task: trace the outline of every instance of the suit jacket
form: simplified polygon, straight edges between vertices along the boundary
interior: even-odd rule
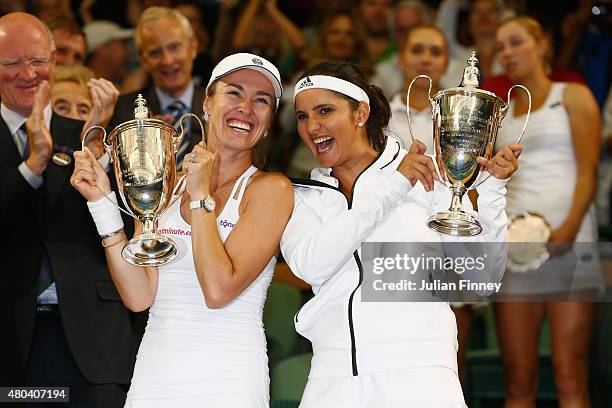
[[[115,108],[114,114],[109,123],[107,130],[109,133],[117,126],[124,122],[134,119],[134,103],[138,94],[142,94],[146,101],[150,116],[164,113],[161,110],[160,103],[156,93],[154,85],[151,86],[137,91],[124,94],[119,96]],[[202,120],[203,110],[204,90],[194,85],[194,90],[191,107],[192,107],[192,112]],[[187,151],[191,151],[195,145],[201,141],[202,137],[202,133],[197,124],[192,123],[190,132],[191,136],[190,146]]]
[[[109,274],[100,240],[84,199],[68,182],[74,169],[74,163],[64,167],[56,165],[50,160],[43,175],[44,183],[39,189],[33,189],[21,175],[17,168],[22,160],[5,122],[0,117],[0,232],[0,249],[5,259],[0,268],[0,321],[3,325],[0,340],[0,386],[21,385],[29,356],[32,336],[36,318],[37,282],[43,251],[47,252],[55,278],[62,324],[74,358],[85,377],[94,383],[130,383],[138,340],[133,331],[128,310],[124,307]],[[50,128],[55,144],[76,150],[80,148],[80,133],[84,123],[53,114]]]

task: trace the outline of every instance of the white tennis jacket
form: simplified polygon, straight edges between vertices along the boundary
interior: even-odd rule
[[[314,169],[310,180],[295,180],[295,208],[281,240],[282,253],[293,273],[311,285],[315,296],[302,307],[295,317],[296,330],[311,341],[314,353],[310,377],[340,377],[426,366],[445,366],[457,371],[457,331],[454,316],[447,302],[361,302],[362,271],[361,242],[452,242],[464,240],[479,242],[505,242],[507,223],[505,211],[506,181],[490,177],[479,187],[478,216],[484,231],[476,237],[455,237],[437,233],[426,226],[426,219],[435,211],[448,210],[452,193],[438,181],[433,192],[426,192],[420,182],[413,187],[396,169],[406,153],[395,139],[389,137],[385,148],[374,162],[359,175],[355,182],[352,196],[348,200],[338,188],[338,181],[330,175],[330,169]],[[505,250],[490,256],[489,272],[495,281],[500,281],[505,268],[506,254]],[[473,209],[465,194],[463,208],[467,211]]]

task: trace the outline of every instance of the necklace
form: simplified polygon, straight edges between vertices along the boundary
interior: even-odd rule
[[[214,196],[218,196],[220,192],[222,192],[226,190],[229,186],[233,184],[233,182],[237,181],[240,176],[239,174],[238,176],[234,176],[230,178],[230,179],[219,186],[217,186],[216,190],[210,195]]]

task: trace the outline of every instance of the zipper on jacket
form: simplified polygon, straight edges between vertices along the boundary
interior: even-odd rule
[[[357,376],[358,374],[356,342],[353,319],[353,301],[354,295],[361,285],[363,281],[363,268],[357,249],[353,254],[359,273],[358,283],[351,293],[348,300],[348,316],[349,330],[351,345],[351,354],[352,372],[353,376]],[[360,172],[354,181],[351,190],[351,194],[350,199],[346,197],[339,188],[334,187],[324,183],[308,179],[290,179],[294,184],[298,184],[310,186],[315,186],[329,188],[340,192],[347,201],[348,211],[352,208],[354,190],[359,177],[375,163],[376,163],[385,150],[386,145],[378,154],[375,160],[373,161]],[[298,311],[294,318],[296,323],[298,320]],[[397,151],[392,161],[396,158],[399,151]]]
[[[353,319],[353,301],[354,295],[361,285],[363,281],[363,269],[357,249],[353,254],[359,273],[359,278],[357,286],[354,288],[349,297],[348,304],[348,319],[351,344],[351,350],[352,372],[353,376],[357,376],[358,374],[356,342]],[[351,190],[351,195],[347,202],[349,211],[352,208],[354,191],[357,182],[360,176],[374,164],[378,161],[385,149],[383,148],[378,154],[375,160],[360,172],[354,181]]]

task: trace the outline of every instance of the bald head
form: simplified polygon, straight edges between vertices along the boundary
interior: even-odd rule
[[[0,17],[0,42],[9,37],[9,42],[11,34],[20,29],[29,29],[34,35],[39,34],[42,40],[48,42],[50,48],[53,52],[55,49],[54,38],[49,28],[39,19],[35,16],[24,12],[14,12]]]
[[[2,103],[9,109],[24,116],[29,116],[34,103],[34,98],[38,85],[43,81],[50,81],[54,66],[54,54],[55,48],[51,32],[43,22],[34,16],[26,13],[16,12],[0,17],[0,96]]]

